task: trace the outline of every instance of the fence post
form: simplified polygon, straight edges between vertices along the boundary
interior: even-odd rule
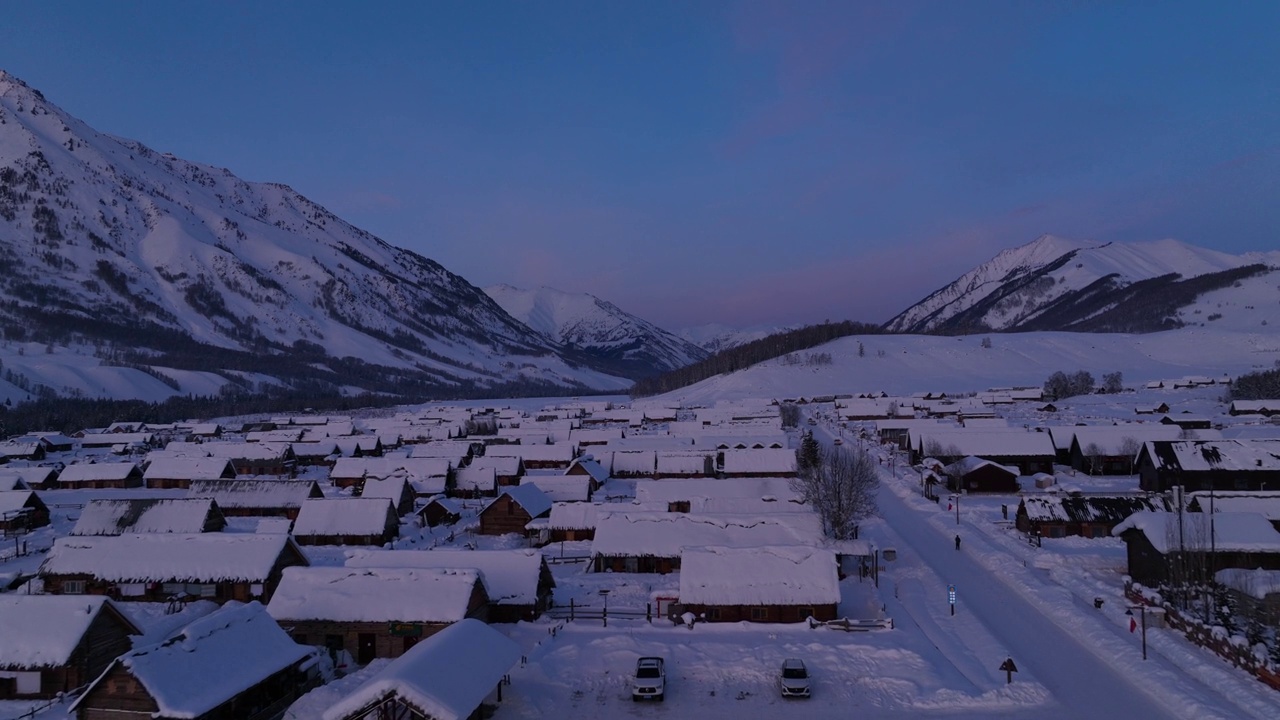
[[[602,609],[602,614],[603,626],[607,628],[607,606]]]
[[[652,624],[652,603],[646,603],[646,619],[649,624]]]
[[[570,611],[569,618],[570,622],[574,621],[575,610],[575,606],[574,599],[570,597]]]

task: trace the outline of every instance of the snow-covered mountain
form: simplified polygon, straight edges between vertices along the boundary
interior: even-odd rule
[[[794,329],[794,326],[755,326],[747,328],[736,328],[723,324],[713,323],[704,325],[685,328],[676,332],[678,336],[712,354],[748,343],[778,333]]]
[[[1006,250],[890,320],[884,327],[892,332],[939,332],[952,333],[1027,330],[1125,331],[1146,332],[1177,327],[1187,323],[1180,312],[1205,293],[1269,272],[1280,265],[1280,253],[1232,255],[1171,240],[1128,244],[1073,241],[1046,235],[1022,247]]]
[[[0,326],[9,340],[98,345],[102,364],[212,371],[242,386],[256,373],[356,390],[464,391],[512,382],[588,388],[623,388],[627,382],[591,368],[591,357],[558,347],[507,314],[483,292],[428,258],[383,242],[283,185],[244,182],[225,169],[185,161],[135,142],[102,134],[46,101],[41,93],[0,70],[0,264]]]
[[[502,284],[486,288],[485,292],[507,312],[552,342],[581,350],[599,359],[615,372],[633,378],[649,376],[688,365],[705,357],[707,353],[697,346],[619,308],[615,305],[587,293],[572,294],[546,287],[535,290],[525,290]]]

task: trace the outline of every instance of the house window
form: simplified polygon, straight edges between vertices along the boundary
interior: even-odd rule
[[[65,580],[62,585],[62,592],[65,594],[84,594],[86,585],[85,580]]]
[[[721,618],[721,610],[718,608],[708,608],[705,612],[706,617],[708,621],[719,621]]]
[[[344,650],[344,636],[340,634],[326,634],[324,638],[324,646],[334,654],[335,654]]]
[[[186,590],[185,584],[181,583],[163,583],[161,586],[162,593],[167,596],[176,596],[184,594]]]
[[[810,617],[814,615],[813,608],[801,606],[796,608],[797,617],[802,620]]]
[[[759,607],[753,607],[751,610],[751,621],[762,621],[766,620],[768,616],[768,612],[767,608]]]
[[[1065,528],[1056,525],[1047,527],[1046,530],[1045,536],[1052,538],[1060,538],[1065,537]]]

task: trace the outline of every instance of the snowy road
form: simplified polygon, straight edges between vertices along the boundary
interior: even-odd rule
[[[951,536],[945,535],[917,511],[910,508],[887,487],[880,492],[881,517],[890,525],[897,536],[944,582],[957,585],[957,613],[972,613],[998,641],[1024,674],[1030,674],[1051,692],[1054,700],[1070,710],[1073,716],[1097,718],[1169,718],[1178,717],[1125,676],[1106,664],[1090,649],[1048,619],[1043,613],[964,552],[955,550]],[[993,666],[1002,659],[992,658]]]

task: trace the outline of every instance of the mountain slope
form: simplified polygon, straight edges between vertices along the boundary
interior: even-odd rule
[[[930,332],[954,333],[1029,330],[1127,331],[1147,332],[1181,326],[1180,311],[1200,294],[1267,271],[1280,262],[1279,254],[1235,256],[1170,240],[1128,244],[1079,242],[1046,235],[1027,245],[1004,251],[885,323],[886,330],[909,333]]]
[[[794,326],[755,326],[747,328],[735,328],[722,324],[715,323],[685,328],[676,332],[678,336],[712,354],[736,347],[778,333],[797,328]]]
[[[525,290],[501,284],[486,288],[485,292],[507,312],[552,342],[581,350],[607,364],[618,373],[631,378],[645,377],[681,367],[706,357],[707,353],[700,348],[608,302],[586,293],[572,294],[546,287],[535,290]]]
[[[626,383],[583,366],[585,356],[568,354],[509,316],[485,294],[430,259],[391,245],[351,225],[286,186],[244,182],[225,169],[185,161],[135,142],[101,134],[47,102],[39,92],[0,70],[0,268],[0,323],[9,339],[107,344],[150,350],[128,353],[130,362],[218,372],[232,382],[242,382],[249,372],[292,375],[291,380],[384,391],[407,387],[429,392],[523,382],[616,389]]]

